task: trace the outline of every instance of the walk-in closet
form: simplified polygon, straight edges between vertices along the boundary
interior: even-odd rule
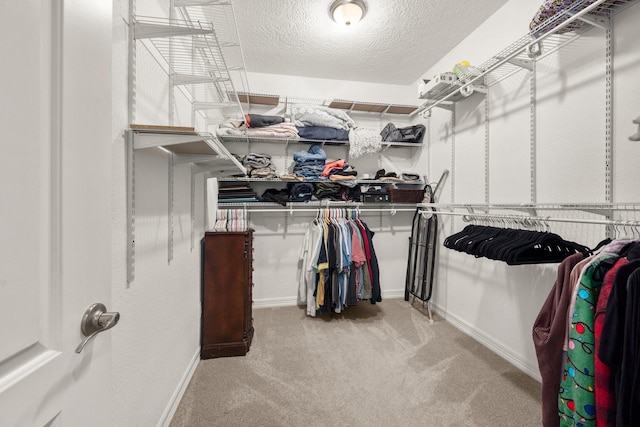
[[[97,387],[94,425],[183,427],[247,425],[480,426],[640,426],[637,270],[640,253],[640,43],[640,3],[634,0],[513,0],[426,2],[415,0],[169,0],[57,1],[44,5],[32,0],[11,6],[3,21],[3,56],[16,66],[2,70],[6,123],[13,144],[2,164],[4,205],[20,208],[3,213],[6,259],[34,260],[3,263],[0,286],[7,326],[18,323],[17,315],[29,319],[3,336],[8,348],[0,357],[0,412],[11,426],[89,426],[91,387]],[[36,18],[28,28],[16,24],[27,16]],[[15,102],[21,92],[33,102]]]

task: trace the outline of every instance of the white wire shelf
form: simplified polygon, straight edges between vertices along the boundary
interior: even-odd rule
[[[324,201],[296,202],[289,202],[285,205],[269,202],[218,202],[218,209],[244,209],[250,212],[316,212],[322,209],[356,209],[360,211],[379,212],[389,212],[393,214],[397,212],[416,212],[416,203],[365,203],[361,202],[329,201]]]
[[[424,207],[434,207],[439,208],[462,209],[470,208],[479,209],[529,209],[531,208],[545,210],[575,210],[598,209],[627,210],[640,210],[640,201],[636,202],[600,203],[541,203],[533,204],[529,203],[495,204],[471,204],[455,203],[451,204],[443,203],[425,203],[421,205]]]
[[[608,28],[609,18],[638,0],[595,0],[579,0],[572,3],[571,7],[563,13],[559,13],[548,19],[539,26],[478,66],[473,67],[456,81],[436,92],[411,115],[426,113],[436,107],[451,108],[451,104],[469,95],[479,88],[495,84],[521,70],[532,70],[534,62],[559,49],[573,42],[594,27]]]
[[[258,143],[281,144],[316,144],[325,145],[348,146],[350,141],[330,140],[319,140],[278,137],[267,138],[263,137],[244,136],[236,135],[235,136],[228,135],[224,136],[217,136],[223,143]],[[419,148],[423,146],[423,143],[397,142],[390,141],[388,142],[382,142],[382,147],[402,147]]]
[[[249,88],[243,51],[241,45],[234,12],[233,3],[229,0],[174,0],[174,5],[177,10],[178,15],[183,19],[193,22],[209,22],[215,28],[216,34],[220,49],[224,56],[227,68],[232,76],[237,77],[234,80],[236,90],[247,92]]]
[[[164,66],[175,86],[183,86],[190,95],[196,110],[222,109],[235,106],[237,110],[235,116],[242,117],[242,108],[233,95],[236,91],[228,66],[224,49],[217,35],[217,31],[211,21],[196,19],[187,16],[186,19],[172,19],[137,16],[133,18],[132,29],[134,38],[148,44],[147,48],[152,52],[157,52],[164,62]]]
[[[418,105],[355,101],[336,98],[329,99],[307,98],[283,95],[279,95],[255,93],[239,92],[237,96],[240,102],[249,106],[253,105],[272,106],[281,106],[286,112],[290,106],[297,105],[314,105],[343,110],[351,114],[374,114],[382,116],[390,115],[395,116],[410,115],[418,109]]]
[[[293,179],[273,178],[257,178],[237,176],[231,177],[221,177],[217,179],[222,182],[243,182],[288,183],[334,183],[339,184],[339,181],[333,181],[326,179],[297,180]],[[399,184],[404,186],[409,184],[417,186],[424,186],[424,182],[421,180],[404,180],[400,181],[392,180],[356,179],[353,181],[357,184],[378,185],[383,185],[385,186],[393,184]]]
[[[212,134],[186,131],[154,129],[131,129],[126,131],[130,136],[134,150],[153,148],[158,148],[175,155],[174,164],[193,163],[196,167],[196,172],[209,172],[219,176],[227,176],[247,173],[246,169]]]
[[[469,222],[490,220],[500,222],[503,226],[518,225],[529,227],[540,225],[545,225],[551,222],[563,223],[582,224],[607,225],[612,226],[625,226],[640,227],[640,221],[634,220],[602,219],[574,218],[568,218],[543,216],[510,215],[500,214],[478,213],[468,213],[445,211],[422,211],[420,214],[428,218],[434,215],[457,216],[462,217],[462,221]]]
[[[469,214],[473,215],[483,211],[486,214],[493,211],[516,211],[525,212],[532,216],[539,215],[540,212],[548,211],[583,212],[610,217],[624,213],[629,214],[633,213],[634,217],[638,213],[640,218],[640,202],[620,202],[616,203],[552,203],[546,204],[542,203],[536,204],[458,204],[436,203],[422,203],[418,206],[426,210],[447,211],[458,214],[456,211],[462,210],[466,210],[465,214]]]

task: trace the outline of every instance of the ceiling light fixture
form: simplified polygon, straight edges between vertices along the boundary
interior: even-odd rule
[[[349,26],[356,23],[362,19],[366,13],[366,3],[362,0],[334,0],[330,7],[330,15],[335,22],[344,26]]]

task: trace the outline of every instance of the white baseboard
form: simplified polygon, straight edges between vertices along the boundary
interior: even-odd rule
[[[289,306],[293,306],[297,305],[297,297],[293,296],[293,297],[268,298],[258,299],[254,299],[253,304],[253,308],[280,307]],[[404,288],[397,290],[383,290],[382,293],[383,302],[385,298],[393,299],[394,298],[404,298]]]
[[[268,298],[258,299],[254,299],[253,303],[253,307],[255,308],[276,307],[293,306],[297,305],[297,297],[293,296],[293,297]]]
[[[176,389],[172,395],[157,425],[159,427],[168,427],[173,417],[191,379],[200,360],[200,347],[198,347],[188,366],[178,384]]]
[[[514,353],[508,348],[480,330],[470,323],[453,314],[449,313],[440,306],[430,302],[431,306],[434,312],[458,329],[471,337],[534,379],[541,382],[541,377],[537,366],[533,368],[519,355]]]
[[[382,290],[382,297],[384,303],[384,299],[389,299],[404,298],[405,290],[403,287],[402,289],[390,290]]]

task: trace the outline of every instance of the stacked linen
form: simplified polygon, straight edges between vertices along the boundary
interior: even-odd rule
[[[300,138],[314,140],[325,140],[348,141],[349,137],[349,130],[355,126],[355,123],[344,111],[323,106],[305,105],[294,105],[291,110],[291,120],[297,128]]]
[[[221,123],[216,126],[216,135],[221,137],[230,136],[243,136],[245,131],[246,127],[243,121],[238,121],[230,120]]]
[[[286,122],[283,117],[257,114],[245,114],[245,123],[246,127],[245,132],[246,136],[272,138],[287,138],[298,139],[298,130],[294,124]]]
[[[216,222],[214,226],[214,231],[222,232],[229,231],[247,231],[247,220],[244,211],[239,209],[221,209],[216,212]]]
[[[228,136],[244,136],[268,138],[284,138],[299,139],[297,127],[293,124],[285,121],[284,117],[253,114],[245,114],[244,120],[230,120],[219,124],[216,129],[216,134],[221,137]]]
[[[227,231],[226,221],[227,219],[227,210],[223,209],[216,211],[216,220],[213,229],[213,231],[217,231],[221,232],[223,231]]]
[[[326,158],[326,154],[322,148],[317,145],[312,145],[308,151],[294,152],[293,157],[295,163],[293,173],[306,179],[319,179],[323,172],[325,167]]]
[[[258,128],[248,128],[244,131],[246,136],[267,138],[284,138],[297,139],[299,138],[298,131],[295,125],[288,123],[279,123],[277,124],[271,125]]]
[[[332,128],[348,130],[355,126],[355,122],[343,111],[323,106],[303,105],[297,105],[292,107],[291,112],[291,118],[295,125],[300,127],[305,126],[322,126]]]

